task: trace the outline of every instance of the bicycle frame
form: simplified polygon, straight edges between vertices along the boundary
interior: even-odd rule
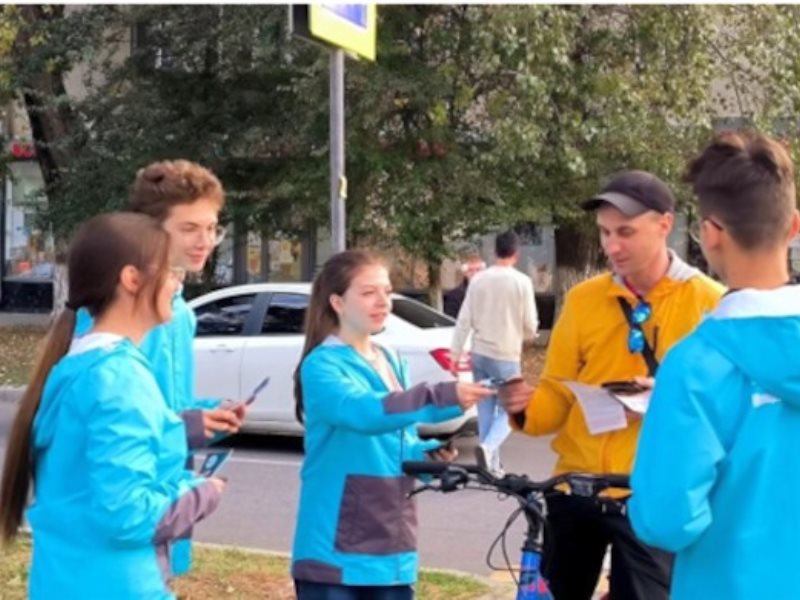
[[[558,486],[566,485],[570,493],[582,496],[592,497],[604,490],[612,487],[625,488],[629,487],[628,476],[622,475],[562,474],[541,482],[533,482],[525,476],[507,475],[498,479],[482,468],[474,465],[465,465],[435,462],[421,462],[409,461],[403,463],[403,470],[407,475],[432,477],[439,480],[438,487],[427,483],[413,491],[411,495],[427,490],[449,492],[468,488],[470,482],[484,488],[490,488],[518,499],[528,525],[525,541],[522,548],[516,600],[554,600],[541,571],[541,560],[545,519],[544,508],[545,496],[550,493],[558,493]]]

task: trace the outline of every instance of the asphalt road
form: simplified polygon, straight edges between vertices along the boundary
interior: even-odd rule
[[[275,437],[239,436],[230,442],[236,451],[224,470],[230,484],[222,504],[213,516],[196,528],[195,538],[202,541],[288,552],[291,548],[298,495],[299,471],[303,456],[300,440]],[[419,517],[419,546],[422,566],[457,569],[483,575],[491,573],[485,562],[486,552],[516,506],[514,500],[502,499],[495,494],[476,491],[465,491],[447,495],[426,493],[418,495]],[[512,434],[504,446],[503,459],[507,471],[527,474],[533,477],[546,477],[554,464],[554,455],[549,448],[549,439],[538,439]],[[4,456],[4,450],[15,406],[0,401],[0,457]],[[521,519],[508,533],[508,548],[514,563],[518,559],[524,528]],[[461,460],[472,462],[473,439],[460,440]],[[497,551],[494,561],[502,564],[502,554]]]

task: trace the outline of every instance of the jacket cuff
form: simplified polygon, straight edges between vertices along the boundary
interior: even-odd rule
[[[217,507],[222,496],[214,484],[209,481],[205,481],[182,495],[169,507],[157,525],[153,543],[162,544],[168,541],[183,537],[191,529],[193,525],[212,513]]]
[[[526,411],[523,410],[517,413],[509,414],[509,423],[513,430],[524,431],[525,424],[526,418]]]
[[[208,440],[205,435],[205,429],[203,421],[203,410],[197,409],[181,411],[180,415],[184,423],[186,431],[187,443],[189,449],[205,448],[208,444]]]
[[[389,393],[383,400],[384,413],[389,414],[415,412],[429,405],[441,408],[453,406],[458,404],[458,399],[456,391],[457,382],[444,382],[432,385],[422,383],[403,391]]]

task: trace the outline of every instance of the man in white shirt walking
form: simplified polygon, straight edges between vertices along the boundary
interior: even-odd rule
[[[451,347],[451,356],[454,366],[458,364],[468,337],[472,331],[471,355],[475,382],[490,378],[507,379],[521,374],[521,357],[523,341],[533,341],[536,335],[538,324],[532,280],[514,268],[519,256],[519,238],[512,230],[498,235],[495,242],[496,261],[494,265],[474,276],[468,288],[464,302],[459,312]],[[500,447],[511,432],[506,413],[497,397],[493,396],[480,402],[478,406],[479,444],[475,451],[478,464],[498,474],[502,473]]]

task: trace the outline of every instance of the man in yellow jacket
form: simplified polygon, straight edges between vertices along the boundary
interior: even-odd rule
[[[562,381],[575,381],[592,385],[641,377],[654,377],[659,362],[670,347],[690,332],[721,297],[724,288],[681,260],[666,244],[674,222],[675,200],[667,185],[652,174],[641,171],[627,171],[616,175],[599,194],[581,205],[595,214],[603,249],[613,270],[578,284],[567,293],[562,311],[552,332],[542,377],[535,391],[525,384],[510,385],[502,396],[513,428],[532,436],[555,434],[552,446],[558,456],[556,473],[570,472],[607,473],[631,473],[641,423],[640,417],[629,412],[625,428],[594,435],[589,432],[581,407]],[[624,492],[597,500],[563,494],[548,499],[548,525],[542,566],[556,600],[589,600],[598,582],[606,549],[611,545],[611,597],[617,600],[664,600],[668,599],[672,557],[637,540],[627,519]],[[680,444],[680,431],[675,432],[675,444]]]

